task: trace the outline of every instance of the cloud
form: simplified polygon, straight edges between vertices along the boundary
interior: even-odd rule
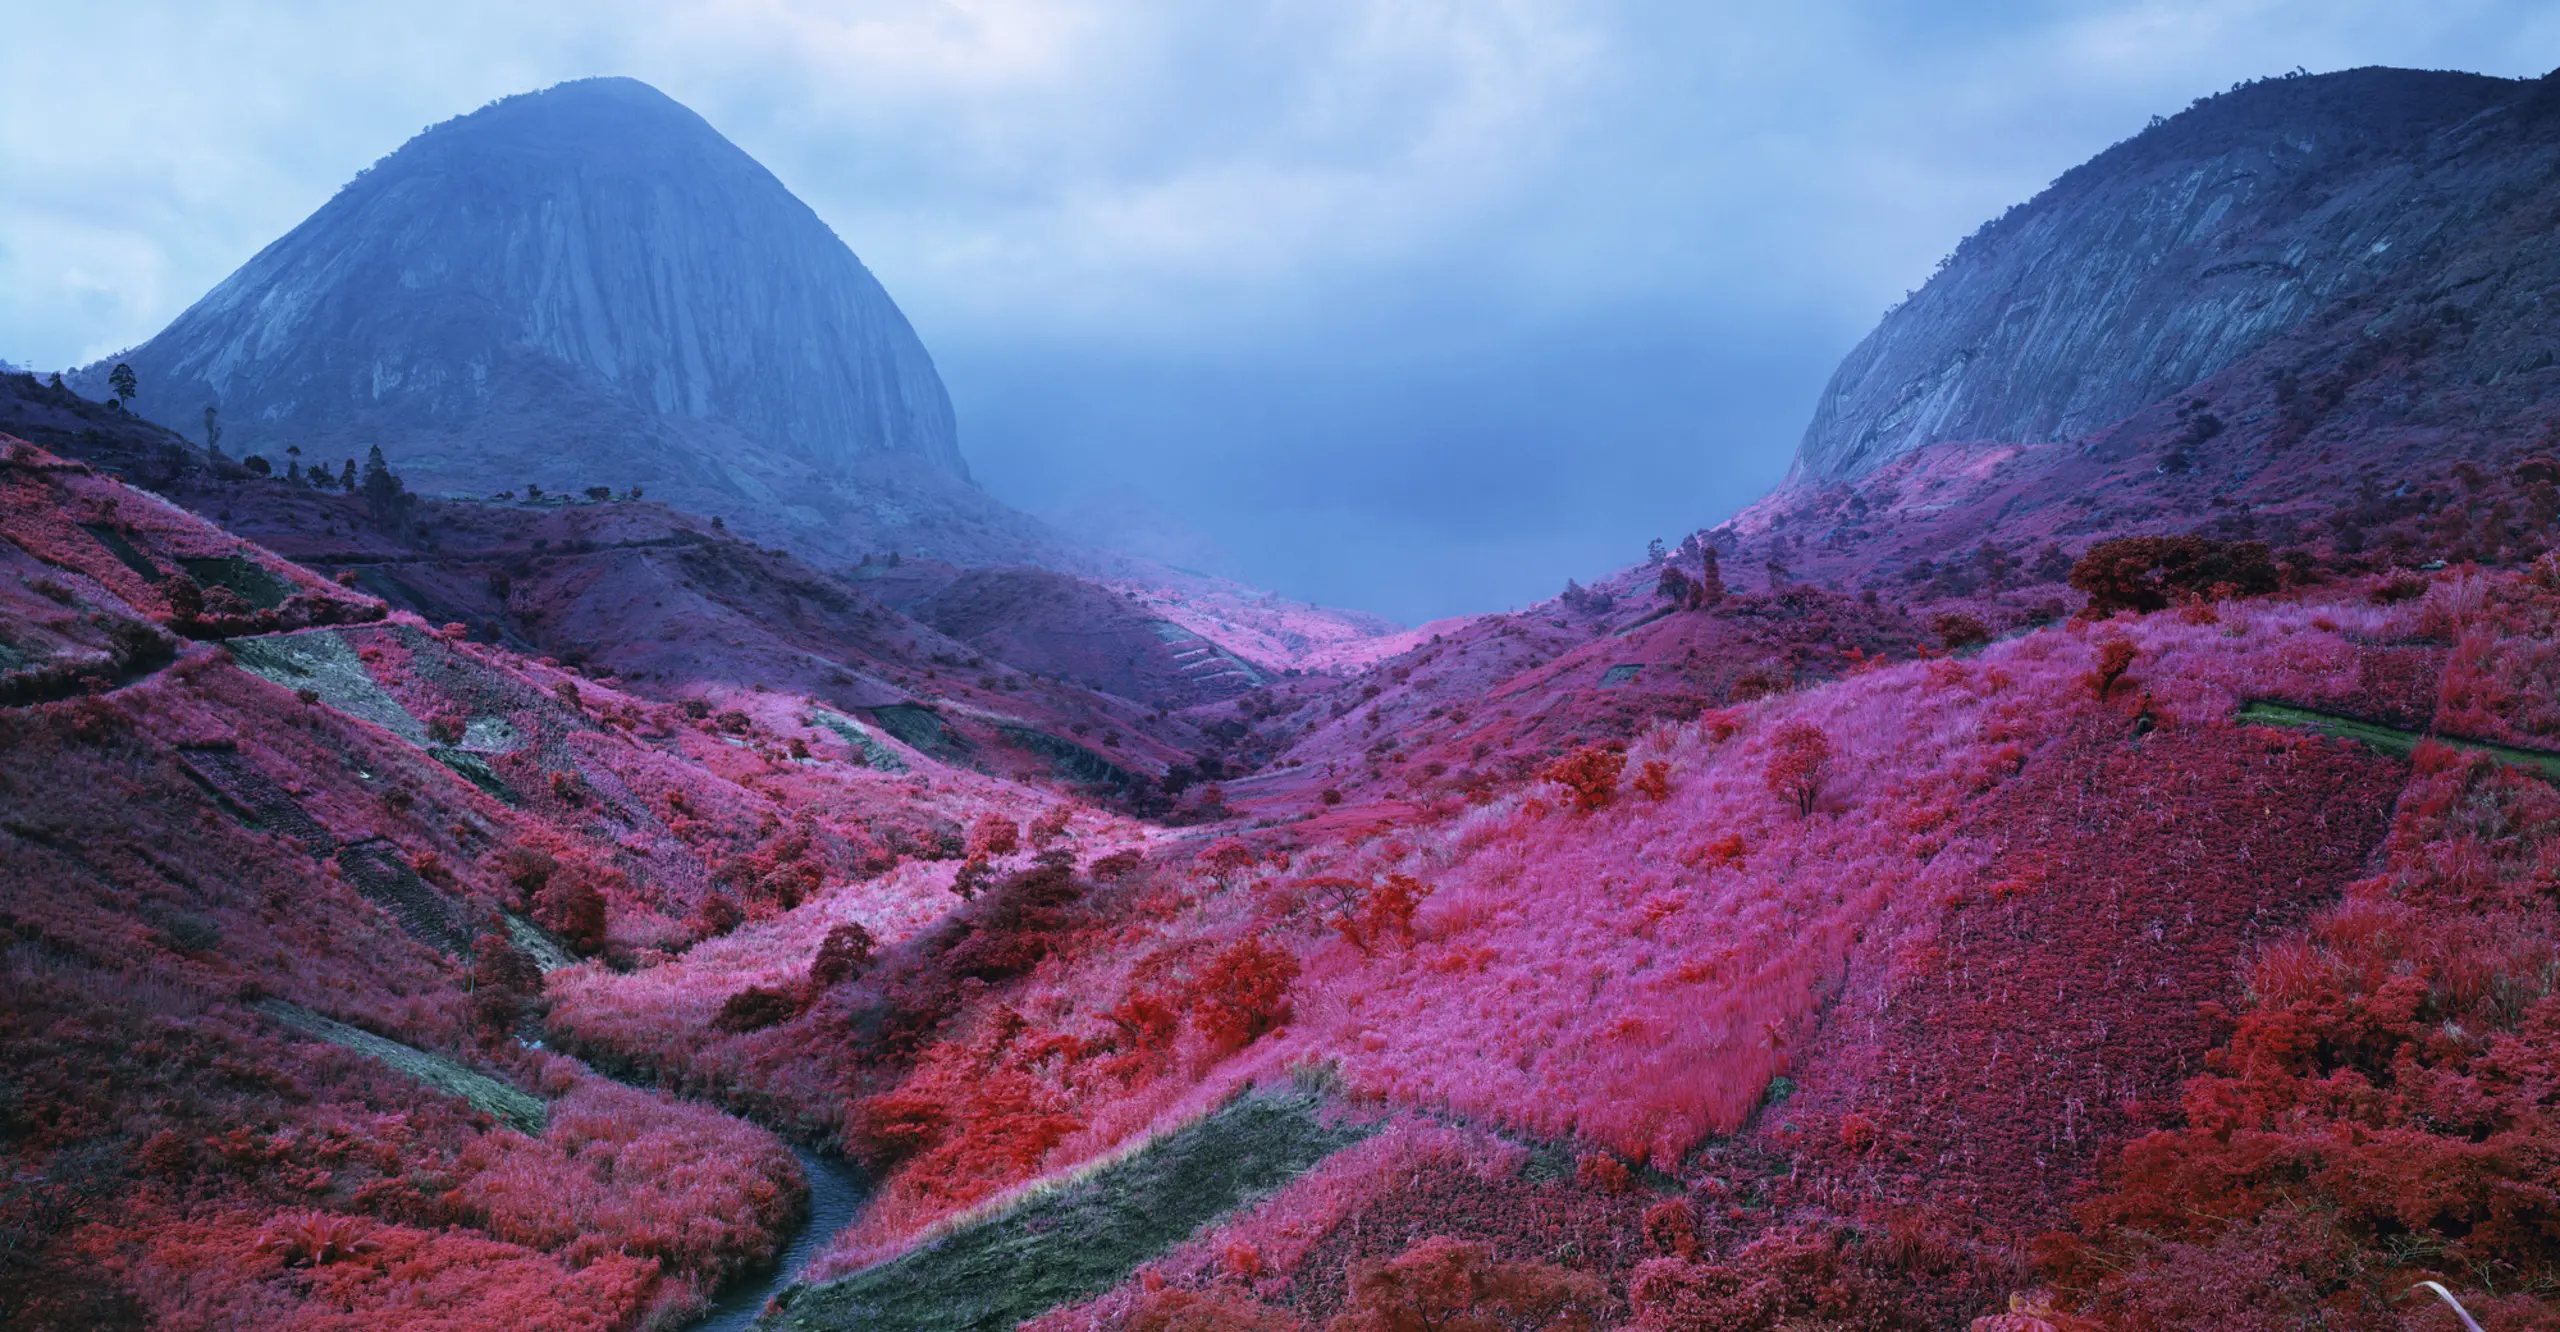
[[[418,128],[506,94],[598,72],[640,76],[697,109],[811,203],[880,275],[937,354],[961,411],[964,451],[997,493],[1036,505],[1077,486],[1133,486],[1235,551],[1247,574],[1282,588],[1417,617],[1526,600],[1635,556],[1646,538],[1713,521],[1775,478],[1830,364],[1967,231],[2147,120],[2248,76],[2380,62],[2535,75],[2560,62],[2560,15],[2531,3],[2223,0],[1908,5],[1824,0],[1779,7],[1675,0],[650,0],[529,5],[513,0],[216,6],[133,0],[107,28],[67,5],[55,23],[14,25],[0,88],[0,358],[50,367],[134,343]]]

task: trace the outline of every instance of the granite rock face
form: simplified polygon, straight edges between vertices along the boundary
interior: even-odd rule
[[[925,347],[879,282],[822,220],[765,169],[696,115],[642,82],[606,77],[509,98],[426,131],[369,169],[125,359],[140,373],[139,411],[195,435],[205,405],[220,407],[229,451],[265,453],[281,467],[288,445],[329,461],[379,442],[415,489],[480,493],[534,483],[553,491],[641,484],[653,495],[773,533],[863,548],[1022,558],[1048,539],[975,491],[958,448],[952,406]]]
[[[2104,430],[2247,359],[2304,324],[2323,322],[2380,293],[2395,302],[2478,251],[2515,252],[2500,236],[2520,211],[2549,204],[2560,144],[2554,82],[2375,68],[2257,82],[2200,102],[2076,168],[1966,241],[1923,288],[1888,315],[1836,370],[1802,439],[1791,480],[1816,485],[1856,480],[1915,448],[1946,441],[2071,442]]]

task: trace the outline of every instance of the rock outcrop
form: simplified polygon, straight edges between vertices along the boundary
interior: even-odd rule
[[[2554,82],[2375,68],[2259,81],[2198,103],[2076,168],[1963,243],[1928,283],[1884,319],[1834,373],[1800,446],[1793,480],[1817,485],[1855,480],[1915,448],[1946,441],[2066,442],[2084,439],[2231,367],[2288,333],[2375,296],[2396,301],[2412,283],[2448,285],[2445,295],[2467,309],[2497,285],[2498,272],[2451,273],[2526,210],[2549,207],[2560,156],[2560,88]]]

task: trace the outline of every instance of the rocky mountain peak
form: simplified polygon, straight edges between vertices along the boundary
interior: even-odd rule
[[[509,98],[429,129],[358,176],[306,221],[263,251],[126,359],[142,378],[138,410],[183,425],[217,404],[233,451],[276,451],[296,443],[327,453],[378,441],[421,488],[484,491],[533,481],[555,489],[634,483],[712,512],[805,507],[804,526],[841,520],[810,495],[832,484],[858,504],[914,511],[916,500],[883,500],[882,474],[909,488],[967,481],[950,402],[926,348],[878,281],[812,209],[697,115],[640,81],[600,77]]]
[[[2439,264],[2498,224],[2520,200],[2537,194],[2560,150],[2553,83],[2456,73],[2374,68],[2258,81],[2201,101],[2085,163],[1968,238],[1924,287],[1888,314],[1835,371],[1798,449],[1795,479],[1817,483],[1853,480],[1920,446],[1947,441],[2068,442],[2097,432],[2235,363],[2317,314]]]

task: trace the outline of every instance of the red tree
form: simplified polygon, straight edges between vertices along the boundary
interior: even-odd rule
[[[859,922],[847,922],[831,927],[809,969],[811,985],[822,988],[838,985],[869,966],[877,947],[876,936]]]
[[[1802,817],[1810,815],[1819,796],[1832,752],[1825,732],[1810,722],[1794,721],[1781,728],[1774,739],[1771,757],[1763,778],[1769,790],[1794,805]]]

